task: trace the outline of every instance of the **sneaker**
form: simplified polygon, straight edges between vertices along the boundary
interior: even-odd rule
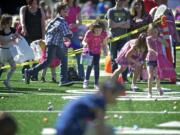
[[[41,77],[41,82],[46,82],[46,81],[44,77]]]
[[[88,87],[88,81],[86,80],[84,80],[83,85],[83,89],[87,89]]]
[[[7,81],[5,81],[7,80],[3,81],[3,83],[5,86],[9,91],[13,91],[13,90]]]
[[[131,86],[131,90],[134,91],[138,90],[139,89],[136,85],[132,84]]]
[[[148,93],[147,99],[148,98],[152,98],[152,93]]]
[[[29,69],[25,69],[24,74],[25,79],[25,83],[28,84],[30,83],[30,74],[28,70]]]
[[[68,82],[63,82],[59,83],[59,86],[69,86],[73,85],[73,82],[71,81],[66,81]]]
[[[94,88],[95,90],[99,90],[99,86],[96,84],[95,83]]]

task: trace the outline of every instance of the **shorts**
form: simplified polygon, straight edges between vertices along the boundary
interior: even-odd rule
[[[157,67],[157,61],[147,61],[146,64],[147,62],[147,66],[156,67]]]

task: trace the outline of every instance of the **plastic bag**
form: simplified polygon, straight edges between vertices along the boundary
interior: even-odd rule
[[[46,45],[40,44],[41,42],[41,40],[35,40],[37,41],[33,41],[30,46],[31,46],[32,49],[35,56],[34,60],[39,61],[41,59],[42,55],[42,48]]]
[[[29,60],[33,60],[34,58],[34,54],[32,49],[27,42],[23,37],[19,37],[21,38],[18,40],[17,44],[16,44],[11,47],[10,46],[10,50],[15,62],[18,63],[22,63]]]
[[[88,54],[90,53],[85,53],[87,54],[83,54],[82,53],[81,58],[80,64],[91,66],[92,64],[93,58],[94,57]]]

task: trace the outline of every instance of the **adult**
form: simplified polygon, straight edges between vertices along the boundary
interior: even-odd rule
[[[126,0],[116,0],[116,3],[114,7],[109,9],[107,13],[108,25],[108,26],[110,29],[111,34],[111,38],[113,38],[124,34],[127,33],[129,28],[130,28],[131,18],[129,11],[125,8],[124,7],[126,3]],[[115,71],[118,67],[118,65],[115,60],[117,56],[117,52],[120,51],[123,46],[127,41],[127,38],[124,38],[117,41],[111,43],[110,46],[111,59],[112,65],[112,71]],[[127,69],[122,75],[124,80],[127,80]]]
[[[38,1],[36,0],[26,0],[27,3],[28,4],[20,8],[20,21],[22,28],[21,34],[22,32],[22,34],[28,42],[29,44],[33,41],[40,39],[44,39],[45,31],[45,16],[43,11],[38,5]],[[32,80],[38,81],[38,74],[39,73],[33,75]],[[24,66],[22,70],[23,77],[24,79],[24,70],[27,68],[29,68],[29,66]],[[35,66],[36,64],[32,65]]]
[[[149,13],[151,9],[157,6],[157,4],[156,0],[143,0],[145,7],[146,12]]]
[[[131,5],[130,13],[131,13],[132,18],[131,29],[133,30],[141,27],[150,23],[151,21],[152,23],[152,19],[150,15],[145,11],[145,8],[143,0],[134,0]],[[134,34],[136,35],[132,36],[136,38],[137,36],[137,34]]]
[[[173,39],[173,44],[170,43],[170,38],[169,36],[164,35],[164,39],[169,42],[169,43],[166,47],[166,55],[169,61],[173,63],[174,63],[174,67],[176,67],[176,54],[175,45],[174,43],[176,42],[180,42],[180,38],[176,29],[175,20],[175,18],[171,9],[169,8],[168,7],[164,13],[165,17],[166,15],[167,21],[168,30],[170,37],[171,35],[172,41]],[[152,17],[153,19],[155,14],[155,13],[158,7],[163,4],[167,6],[168,0],[156,0],[157,2],[157,6],[153,8],[150,12],[150,14]],[[174,54],[170,54],[172,53],[171,50],[171,49],[175,49],[173,50]],[[163,27],[161,27],[162,29],[163,30]],[[164,31],[166,31],[166,30],[165,28]],[[168,32],[164,32],[166,33]]]
[[[81,43],[79,38],[78,27],[82,24],[81,15],[81,10],[79,6],[77,6],[76,1],[77,0],[65,0],[65,3],[67,3],[69,8],[68,16],[65,17],[65,19],[67,22],[71,31],[73,32],[73,36],[71,40],[71,46],[74,50],[82,48],[81,47]],[[80,64],[81,53],[77,53],[76,56],[78,71],[79,80],[82,81],[84,80],[84,68],[82,64]]]

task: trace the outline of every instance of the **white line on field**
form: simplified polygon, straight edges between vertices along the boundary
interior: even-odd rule
[[[163,111],[107,111],[107,113],[112,114],[180,114],[180,111],[169,111],[165,110]],[[11,113],[62,113],[62,111],[54,110],[50,111],[46,110],[0,110],[0,112],[4,112],[3,111]]]

